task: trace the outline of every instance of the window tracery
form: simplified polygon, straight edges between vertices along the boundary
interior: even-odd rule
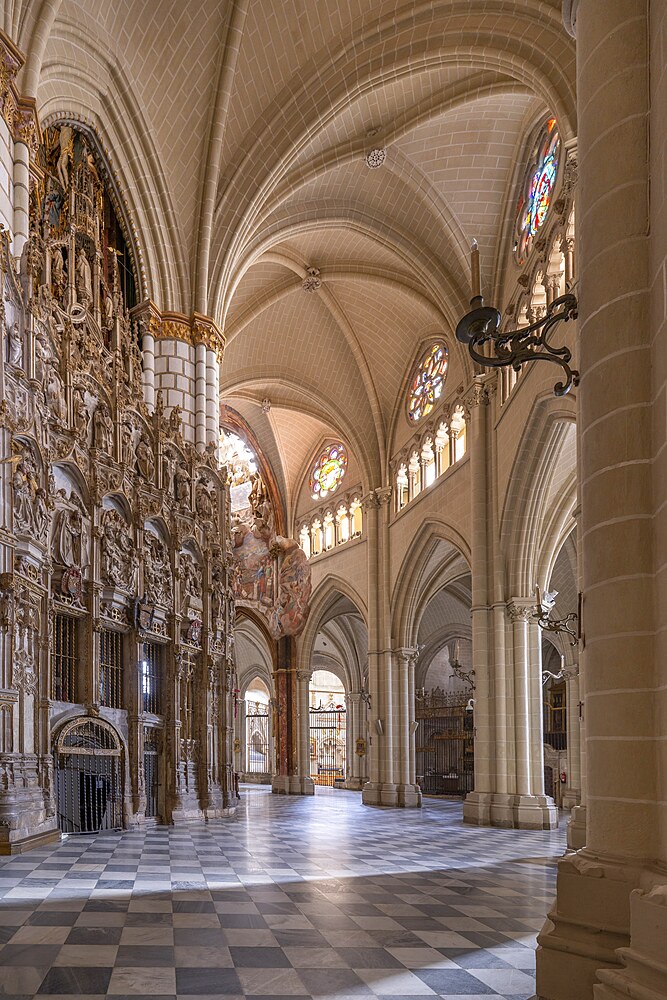
[[[312,498],[316,500],[323,499],[337,490],[345,474],[347,466],[347,453],[345,447],[342,443],[338,442],[328,446],[322,450],[313,466],[310,479],[310,487]]]
[[[413,438],[393,461],[394,481],[395,511],[399,512],[426,489],[436,483],[440,477],[465,456],[467,447],[466,436],[466,416],[462,403],[446,405],[441,421],[428,421],[421,435]]]
[[[545,222],[551,204],[558,171],[561,144],[556,119],[552,117],[545,124],[540,133],[532,153],[524,179],[517,207],[515,257],[519,264],[523,264],[532,250],[535,238]]]
[[[411,379],[407,405],[408,420],[413,423],[417,423],[431,412],[437,401],[441,397],[448,370],[448,350],[445,344],[439,341],[429,347],[418,363]]]
[[[308,559],[337,548],[361,537],[363,529],[363,514],[359,495],[353,492],[342,498],[336,506],[322,508],[310,514],[309,518],[301,523],[297,529],[298,543]]]

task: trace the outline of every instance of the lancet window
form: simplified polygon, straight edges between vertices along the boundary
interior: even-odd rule
[[[394,463],[395,507],[396,513],[404,508],[424,490],[436,483],[440,477],[466,455],[466,423],[464,410],[462,404],[457,404],[452,407],[447,407],[443,414],[447,418],[424,430],[422,438],[406,446]]]
[[[545,222],[550,208],[558,171],[560,151],[560,138],[555,118],[550,118],[543,127],[534,146],[524,178],[517,206],[515,257],[518,263],[524,263],[532,250],[535,238]]]
[[[312,512],[308,519],[302,522],[297,529],[297,535],[300,546],[308,558],[330,551],[361,537],[363,529],[363,516],[359,495],[352,493],[344,497],[335,505]]]

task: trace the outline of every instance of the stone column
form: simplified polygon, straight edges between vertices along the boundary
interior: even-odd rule
[[[664,56],[667,16],[665,5],[629,0],[603,4],[580,0],[577,19],[577,81],[580,181],[577,209],[580,271],[579,298],[582,564],[587,778],[587,838],[585,847],[559,861],[556,901],[538,941],[537,994],[549,1000],[645,1000],[667,996],[667,777],[665,731],[667,701],[665,569],[666,505],[665,345],[667,334],[664,281],[667,258],[666,138],[667,80]]]
[[[198,451],[204,451],[206,444],[206,422],[207,412],[206,399],[207,395],[206,376],[206,349],[204,343],[198,343],[195,348],[195,443]]]
[[[567,780],[563,796],[563,807],[570,810],[581,803],[581,757],[580,734],[580,698],[579,669],[576,663],[564,669],[566,682],[567,740]]]
[[[361,790],[366,780],[366,770],[367,752],[363,755],[357,754],[357,740],[361,739],[367,741],[367,730],[365,716],[365,706],[361,692],[350,692],[346,699],[348,736],[349,774],[345,783],[344,788],[352,790]]]
[[[298,758],[298,772],[299,794],[314,795],[315,786],[310,774],[310,718],[309,689],[311,678],[311,671],[306,669],[300,669],[296,671],[297,693],[297,736]]]
[[[394,723],[395,713],[394,700],[396,696],[392,683],[392,656],[390,647],[388,603],[389,583],[388,560],[389,556],[388,507],[392,487],[372,490],[362,501],[366,519],[366,529],[368,568],[369,617],[368,637],[369,641],[368,668],[370,702],[369,739],[372,743],[369,779],[362,791],[363,804],[394,806],[399,804],[394,777],[395,747]]]
[[[415,666],[418,655],[418,648],[404,647],[394,651],[394,684],[396,692],[394,726],[397,761],[395,776],[399,805],[405,807],[419,807],[422,803],[422,791],[416,783],[414,746],[415,718],[414,680]]]
[[[494,785],[493,776],[495,768],[494,751],[494,700],[489,643],[492,622],[489,604],[490,592],[488,474],[488,409],[489,397],[486,387],[488,376],[475,375],[471,389],[465,397],[465,404],[470,413],[470,435],[469,440],[472,520],[471,539],[472,609],[472,633],[473,663],[475,671],[475,730],[474,753],[475,780],[474,789],[465,799],[463,811],[464,822],[480,825],[490,824]]]

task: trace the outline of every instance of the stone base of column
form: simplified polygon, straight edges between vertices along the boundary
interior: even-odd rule
[[[594,983],[596,1000],[628,1000],[658,1000],[667,995],[667,964],[665,956],[665,942],[667,938],[667,886],[664,882],[664,874],[628,865],[600,860],[583,852],[567,855],[558,862],[557,894],[556,901],[538,938],[537,961],[537,996],[543,1000],[591,1000]]]
[[[586,806],[577,805],[572,810],[570,818],[567,825],[567,846],[572,850],[580,850],[586,845]]]
[[[367,782],[362,789],[362,803],[366,805],[395,807],[399,805],[398,801],[397,786],[393,783]]]
[[[344,783],[342,787],[347,790],[361,791],[366,783],[366,779],[359,777],[349,777]]]
[[[595,987],[595,1000],[659,1000],[667,995],[667,953],[665,947],[667,940],[667,883],[648,890],[636,889],[630,894],[630,948],[622,949],[619,956],[623,964],[622,969],[609,969],[598,972],[600,984]]]
[[[562,800],[562,808],[565,810],[571,810],[579,805],[581,797],[580,790],[566,786],[563,791]]]
[[[512,829],[528,829],[543,830],[556,829],[558,825],[558,811],[552,799],[543,795],[527,795],[471,792],[465,799],[463,809],[463,822],[481,826],[491,826]]]
[[[309,776],[293,775],[289,776],[285,775],[274,775],[271,782],[272,793],[276,794],[293,795],[314,795],[315,788],[314,783]]]
[[[415,784],[399,784],[396,786],[398,801],[398,806],[406,808],[420,808],[422,805],[422,792],[420,787]]]
[[[7,827],[1,827],[0,832],[0,856],[22,854],[33,849],[40,848],[60,841],[61,837],[60,830],[56,828],[46,829],[40,832],[26,835],[17,834]]]

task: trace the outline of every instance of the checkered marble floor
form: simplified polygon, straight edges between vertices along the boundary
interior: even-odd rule
[[[423,810],[381,810],[362,807],[358,793],[320,788],[315,798],[275,797],[263,787],[244,788],[243,805],[236,818],[184,827],[67,838],[61,845],[0,861],[0,994],[17,998],[80,997],[257,998],[309,997],[325,1000],[381,996],[400,998],[430,996],[474,1000],[488,997],[529,998],[534,992],[534,943],[554,893],[555,859],[563,850],[563,834],[476,829],[462,825],[460,802],[426,800]]]

